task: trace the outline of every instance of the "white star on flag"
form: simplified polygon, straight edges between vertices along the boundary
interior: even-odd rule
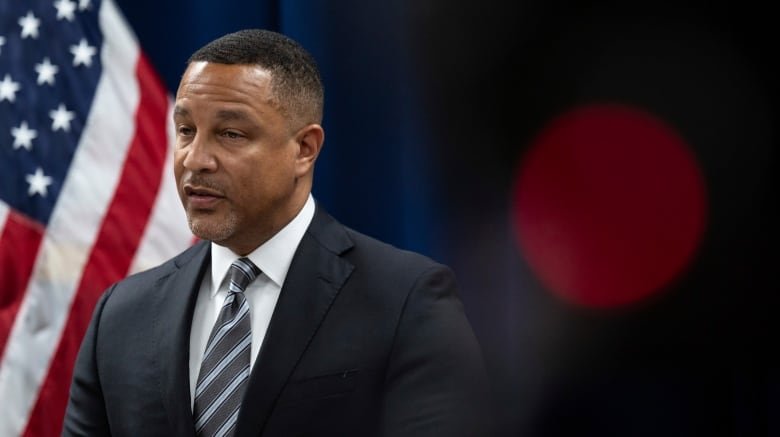
[[[14,138],[13,148],[16,149],[23,147],[29,151],[32,149],[32,140],[37,137],[37,133],[34,129],[29,129],[27,122],[23,121],[19,127],[12,128],[11,133]]]
[[[18,20],[18,24],[22,27],[21,35],[22,39],[29,37],[37,38],[40,24],[40,20],[31,12],[33,11],[28,11],[27,15],[26,15]]]
[[[91,3],[90,0],[79,0],[79,10],[82,11],[89,9],[91,7]]]
[[[61,129],[67,132],[70,130],[70,122],[73,120],[75,116],[74,112],[67,110],[64,104],[61,103],[56,110],[52,110],[49,114],[53,121],[52,124],[52,130],[55,131]]]
[[[88,45],[86,39],[82,38],[78,45],[73,45],[70,47],[70,51],[73,55],[73,66],[84,65],[88,67],[92,65],[92,56],[94,56],[96,52],[96,48]]]
[[[54,85],[55,77],[58,71],[58,67],[50,62],[49,58],[45,57],[41,63],[35,65],[35,70],[38,74],[37,80],[37,84],[41,85],[45,83],[49,85]]]
[[[5,38],[6,37],[0,36],[0,55],[2,52],[2,48],[5,44],[6,41]]]
[[[42,169],[38,167],[35,173],[26,175],[26,180],[29,185],[28,192],[28,196],[32,196],[36,194],[46,197],[47,193],[48,186],[52,183],[52,178],[44,174]]]
[[[66,19],[71,22],[75,18],[74,13],[77,7],[76,3],[70,0],[58,0],[54,3],[54,7],[57,9],[57,20]]]
[[[11,102],[15,102],[16,93],[20,87],[18,82],[13,81],[9,74],[6,74],[2,81],[0,81],[0,102],[7,100]]]

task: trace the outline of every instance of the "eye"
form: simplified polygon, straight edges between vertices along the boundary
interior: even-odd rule
[[[228,139],[234,140],[243,138],[245,136],[239,132],[231,130],[226,130],[221,133],[222,136]]]
[[[180,125],[178,126],[177,127],[177,135],[180,136],[189,136],[193,134],[195,130],[188,126],[184,125]]]

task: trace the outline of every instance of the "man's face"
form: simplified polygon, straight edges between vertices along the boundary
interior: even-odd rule
[[[213,241],[243,255],[261,244],[282,227],[294,216],[301,201],[300,189],[296,188],[301,169],[297,161],[300,149],[294,133],[272,98],[270,73],[260,67],[251,65],[231,65],[197,62],[191,64],[185,72],[177,92],[174,119],[176,138],[174,169],[178,189],[192,232],[202,239]]]

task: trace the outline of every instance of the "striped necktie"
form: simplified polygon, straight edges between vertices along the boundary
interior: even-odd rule
[[[205,350],[195,391],[195,399],[193,412],[197,437],[230,436],[234,432],[239,410],[250,372],[251,325],[249,314],[249,306],[243,293],[246,286],[260,274],[260,270],[248,258],[239,258],[229,268],[229,291],[210,336]]]

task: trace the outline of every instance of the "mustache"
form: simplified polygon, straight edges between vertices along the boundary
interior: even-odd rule
[[[214,180],[209,177],[197,174],[192,174],[192,175],[184,179],[181,184],[182,186],[187,185],[214,190],[223,193],[225,192],[225,187],[220,183]]]

